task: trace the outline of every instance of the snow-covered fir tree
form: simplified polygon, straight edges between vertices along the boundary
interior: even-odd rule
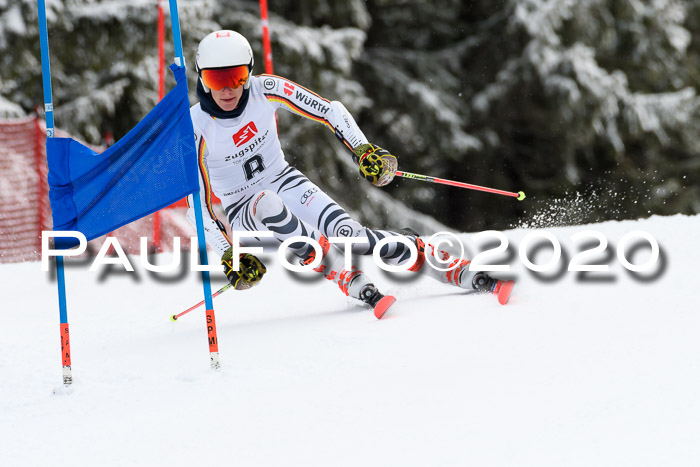
[[[431,214],[457,230],[503,228],[531,215],[540,204],[581,193],[597,198],[577,220],[581,222],[616,217],[638,217],[653,213],[700,212],[700,98],[700,1],[643,0],[514,0],[494,1],[352,0],[348,1],[282,0],[269,4],[275,72],[347,105],[370,140],[398,155],[401,169],[529,194],[526,202],[401,179],[382,191],[361,182],[347,152],[324,127],[281,112],[279,127],[287,157],[363,220],[374,225],[402,227],[401,219],[420,217],[406,206]],[[108,132],[120,137],[151,109],[157,100],[156,0],[49,0],[47,4],[57,125],[95,144]],[[35,0],[0,0],[0,117],[12,117],[31,112],[43,102]],[[264,71],[258,1],[180,0],[179,5],[184,47],[190,70],[190,89],[194,103],[194,53],[200,37],[220,27],[238,30],[249,38],[256,55],[256,74]],[[168,20],[165,57],[173,58]]]
[[[576,220],[594,221],[612,217],[638,217],[653,213],[698,212],[699,150],[697,137],[700,122],[698,110],[698,52],[698,2],[617,0],[580,1],[518,0],[501,2],[479,1],[442,1],[429,5],[417,0],[401,2],[402,8],[395,8],[397,2],[379,1],[368,2],[373,25],[364,51],[370,65],[361,80],[377,105],[366,117],[372,121],[370,128],[384,128],[397,152],[412,156],[403,167],[516,191],[523,188],[530,196],[527,203],[435,187],[416,190],[404,184],[395,188],[395,194],[424,209],[440,209],[439,216],[449,215],[466,229],[480,229],[505,225],[515,217],[527,217],[541,203],[548,203],[552,197],[575,196],[577,191],[598,198]],[[433,199],[446,201],[434,206]]]

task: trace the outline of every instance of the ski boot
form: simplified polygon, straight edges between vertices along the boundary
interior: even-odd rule
[[[376,318],[379,320],[396,300],[394,296],[386,296],[380,293],[376,287],[372,284],[367,276],[360,270],[353,266],[348,270],[342,269],[343,257],[337,254],[337,257],[329,268],[324,264],[313,270],[323,273],[326,278],[336,283],[342,292],[346,295],[357,299],[372,307]],[[310,257],[305,260],[302,264],[311,264],[314,258]],[[328,249],[324,249],[324,260],[328,259],[327,257]]]
[[[505,281],[496,279],[489,276],[484,272],[482,271],[475,274],[472,280],[472,287],[477,292],[488,292],[497,295],[500,304],[505,305],[508,301],[514,285],[514,280],[509,280]]]
[[[416,272],[420,271],[426,261],[425,256],[425,244],[421,238],[419,233],[412,229],[407,227],[401,229],[400,234],[410,238],[414,239],[417,251],[417,257],[415,262],[408,270],[412,272]]]

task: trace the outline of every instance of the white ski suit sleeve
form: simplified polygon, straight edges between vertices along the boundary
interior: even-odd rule
[[[264,94],[268,101],[277,109],[281,108],[290,112],[321,123],[328,127],[336,136],[351,152],[357,147],[369,142],[350,113],[340,101],[330,101],[302,86],[279,76],[262,74],[258,77],[263,80]]]

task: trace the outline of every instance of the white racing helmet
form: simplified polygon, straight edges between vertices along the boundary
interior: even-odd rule
[[[248,41],[243,35],[231,30],[219,30],[211,33],[204,37],[199,44],[196,56],[195,67],[205,91],[209,94],[210,90],[205,84],[201,77],[201,71],[204,69],[210,69],[223,68],[247,65],[249,74],[252,74],[254,62],[253,51]],[[250,85],[250,78],[244,83],[244,89],[248,89]]]

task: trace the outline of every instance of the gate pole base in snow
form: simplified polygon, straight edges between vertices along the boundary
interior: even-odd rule
[[[213,370],[218,370],[220,367],[219,355],[218,350],[218,340],[217,336],[214,309],[206,310],[206,316],[208,337],[209,345],[211,366]]]

